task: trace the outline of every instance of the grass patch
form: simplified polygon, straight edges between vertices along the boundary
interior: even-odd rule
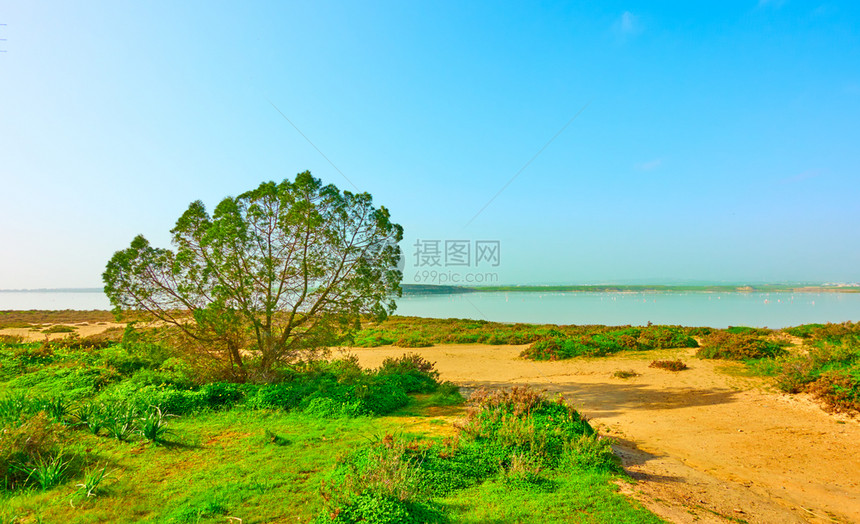
[[[354,356],[332,361],[307,361],[278,369],[272,382],[257,384],[207,380],[171,349],[148,340],[106,341],[94,344],[73,339],[40,343],[0,342],[0,516],[5,520],[57,522],[221,522],[232,517],[248,522],[290,521],[355,522],[457,522],[469,515],[508,515],[532,496],[548,502],[569,485],[586,489],[577,500],[600,499],[600,505],[587,511],[606,519],[613,515],[630,522],[657,521],[613,491],[610,480],[620,473],[608,440],[599,438],[576,410],[531,390],[482,391],[459,430],[452,417],[464,415],[463,399],[456,384],[440,383],[433,364],[414,354],[386,360],[378,369],[360,369]],[[511,494],[507,500],[494,500],[492,511],[476,493],[506,485]],[[571,505],[558,498],[558,515]],[[540,514],[519,521],[544,522]]]
[[[40,331],[45,334],[73,333],[76,332],[76,328],[72,326],[62,325],[54,325]]]

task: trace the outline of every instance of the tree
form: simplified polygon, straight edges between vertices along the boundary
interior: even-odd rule
[[[302,351],[328,346],[343,328],[357,325],[361,315],[369,314],[381,321],[396,308],[393,297],[400,296],[401,271],[397,271],[403,228],[392,222],[386,207],[375,208],[368,193],[354,194],[323,183],[306,171],[297,175],[295,181],[268,182],[251,191],[221,200],[210,217],[201,201],[192,202],[171,231],[174,250],[155,248],[140,234],[127,249],[114,253],[103,274],[104,290],[118,315],[131,310],[173,327],[193,348],[222,360],[238,380],[247,378],[250,366],[266,375],[276,363],[292,360]]]

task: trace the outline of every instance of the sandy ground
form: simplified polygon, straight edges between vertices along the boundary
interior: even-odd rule
[[[692,357],[694,350],[624,354],[607,358],[534,363],[517,357],[523,346],[445,345],[436,347],[406,350],[394,347],[352,349],[364,366],[376,367],[386,358],[413,351],[436,363],[442,378],[470,388],[527,384],[563,394],[603,433],[618,439],[616,449],[635,483],[619,483],[621,490],[671,522],[733,522],[772,523],[809,522],[860,522],[860,424],[857,420],[827,414],[806,397],[784,395],[770,390],[762,379],[738,376],[741,365],[716,361],[703,361]],[[691,369],[676,373],[647,367],[653,358],[683,359]],[[633,370],[640,375],[626,380],[612,377],[615,370]]]
[[[35,341],[54,340],[67,337],[69,333],[55,333],[47,334],[40,331],[41,328],[5,328],[0,330],[0,335],[20,336],[25,341]],[[112,322],[81,322],[79,323],[70,323],[62,324],[73,328],[75,333],[83,338],[101,333],[110,328],[124,328],[127,324]]]

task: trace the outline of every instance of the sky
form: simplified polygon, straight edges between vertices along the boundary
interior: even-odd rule
[[[860,5],[855,2],[744,1],[728,2],[314,2],[2,2],[0,8],[0,122],[0,289],[99,287],[106,262],[140,233],[158,246],[169,247],[169,231],[190,202],[200,199],[212,210],[220,199],[306,170],[341,189],[367,191],[404,227],[404,283],[518,284],[734,282],[860,282]],[[449,245],[469,248],[469,265],[454,266],[444,257]],[[479,242],[498,247],[495,258],[476,259]],[[438,266],[425,257],[435,245],[443,253]]]

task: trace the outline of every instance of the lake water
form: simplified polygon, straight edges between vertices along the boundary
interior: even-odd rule
[[[567,324],[644,325],[650,321],[655,324],[674,324],[723,328],[731,325],[740,326],[779,328],[808,323],[860,321],[860,293],[718,293],[696,292],[607,293],[601,292],[553,293],[512,293],[475,293],[456,295],[439,295],[401,298],[398,302],[397,314],[442,318],[467,318],[506,322]]]
[[[674,324],[723,328],[732,325],[778,328],[816,322],[860,321],[860,293],[707,293],[703,292],[615,293],[582,292],[572,293],[478,293],[447,295],[408,296],[398,300],[397,314],[441,318],[467,318],[506,322],[566,324],[646,325],[649,321],[655,324]],[[98,292],[0,292],[0,310],[61,309],[91,310],[111,308],[105,294]]]

